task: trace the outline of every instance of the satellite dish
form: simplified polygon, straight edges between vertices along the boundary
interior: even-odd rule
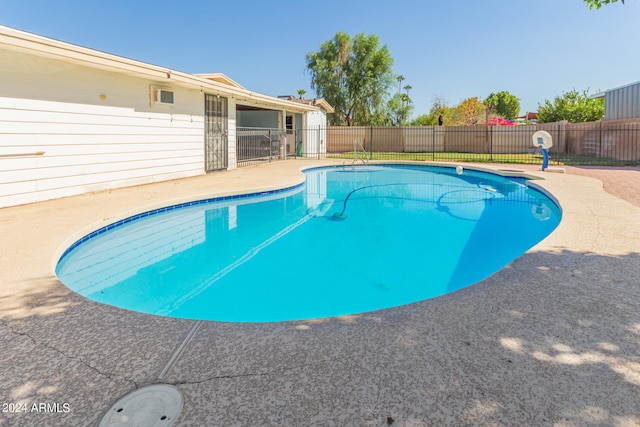
[[[533,147],[537,147],[542,146],[543,149],[549,149],[553,145],[551,136],[547,131],[541,130],[534,133],[532,136]]]

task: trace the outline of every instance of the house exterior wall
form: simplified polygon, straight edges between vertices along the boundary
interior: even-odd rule
[[[312,156],[319,154],[325,154],[327,145],[326,144],[327,139],[326,132],[327,123],[326,119],[326,115],[324,111],[320,110],[320,111],[306,112],[306,122],[302,137],[304,146],[303,153],[308,156],[314,157]]]
[[[306,124],[308,111],[315,112],[319,107],[279,99],[249,91],[225,76],[215,79],[185,73],[0,26],[0,208],[90,192],[205,174],[205,95],[210,94],[228,99],[227,154],[227,169],[237,169],[237,126],[262,126],[282,128],[287,111],[303,115]],[[269,110],[264,117],[252,117],[253,122],[244,123],[236,104]],[[176,101],[170,105],[155,102],[152,95],[155,87],[173,91]]]
[[[640,118],[640,82],[610,90],[605,93],[605,120],[620,120],[636,118]]]
[[[204,174],[204,100],[201,91],[119,73],[109,72],[11,50],[0,49],[0,207],[16,205],[89,192]],[[175,104],[170,106],[151,103],[150,85],[166,87],[175,92]],[[230,143],[235,143],[235,104],[230,103]],[[229,166],[235,167],[235,147],[229,150]]]

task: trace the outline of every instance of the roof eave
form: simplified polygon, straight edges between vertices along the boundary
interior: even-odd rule
[[[0,47],[14,50],[31,52],[39,55],[77,64],[137,76],[142,76],[166,83],[175,83],[180,85],[198,89],[204,92],[235,97],[237,101],[248,103],[252,105],[263,105],[278,109],[299,112],[317,111],[318,107],[304,105],[253,92],[241,87],[235,87],[190,74],[95,50],[41,36],[4,26],[0,26]]]

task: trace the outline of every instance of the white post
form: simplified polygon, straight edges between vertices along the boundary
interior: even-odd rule
[[[287,152],[287,145],[286,147],[287,142],[286,115],[286,110],[282,110],[281,113],[280,124],[282,125],[280,126],[281,132],[280,140],[281,148],[281,158],[286,160]]]
[[[307,147],[308,139],[308,127],[307,114],[309,113],[303,113],[302,116],[302,126],[300,136],[302,142],[303,150],[303,155],[305,158],[308,152],[308,145]]]

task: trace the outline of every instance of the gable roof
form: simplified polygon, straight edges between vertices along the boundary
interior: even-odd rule
[[[222,73],[203,73],[201,74],[193,74],[196,76],[200,77],[234,87],[243,89],[247,89],[224,74]]]
[[[295,102],[307,105],[316,106],[320,107],[327,113],[334,113],[335,109],[323,98],[303,99],[305,98],[296,98],[292,95],[287,96],[280,96],[279,99],[286,99]]]

